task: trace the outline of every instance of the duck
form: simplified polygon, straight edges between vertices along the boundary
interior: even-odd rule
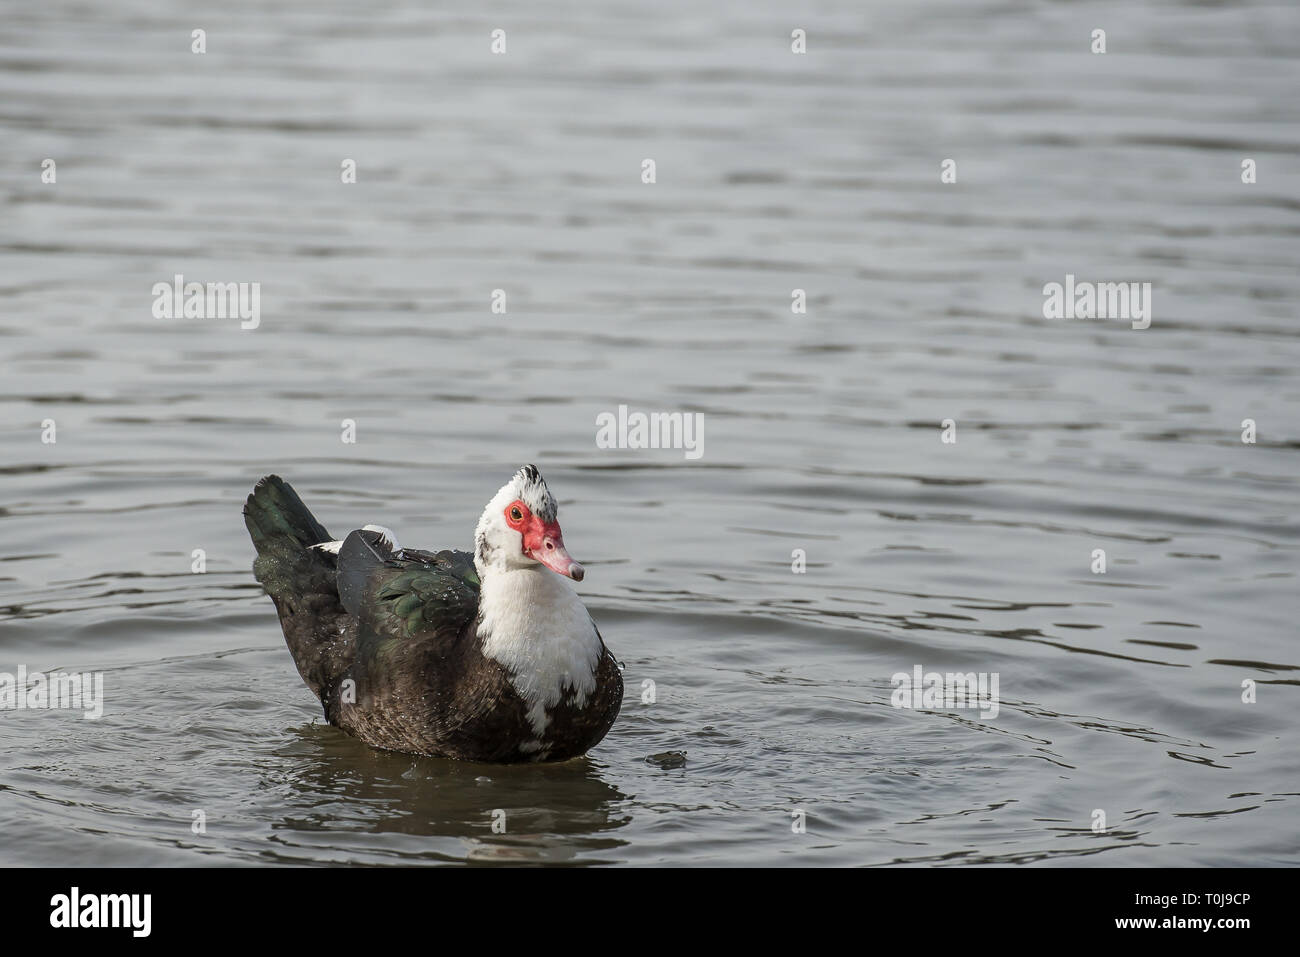
[[[391,529],[368,524],[337,540],[319,523],[290,484],[275,474],[259,479],[243,508],[245,523],[255,548],[254,575],[274,604],[288,649],[303,681],[320,702],[327,722],[376,749],[486,763],[555,762],[583,756],[603,739],[618,717],[623,697],[621,669],[572,583],[584,580],[586,570],[567,551],[558,519],[558,506],[537,466],[525,465],[491,498],[476,524],[473,552],[402,548]]]

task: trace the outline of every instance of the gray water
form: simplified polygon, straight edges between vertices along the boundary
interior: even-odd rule
[[[1300,213],[1300,8],[1288,3],[772,3],[437,4],[48,2],[4,5],[0,50],[0,670],[104,672],[104,717],[66,710],[0,712],[0,863],[105,865],[339,863],[1264,865],[1300,863],[1297,698]],[[613,732],[585,758],[559,765],[502,768],[375,752],[326,725],[286,652],[271,604],[254,581],[240,505],[259,475],[283,474],[334,533],[378,521],[415,547],[469,547],[479,511],[514,468],[538,463],[559,499],[567,546],[589,568],[581,593],[624,668],[628,696]],[[1043,317],[1043,285],[1078,280],[1152,283],[1152,324]],[[598,449],[595,418],[619,407],[704,414],[703,451]],[[153,284],[186,281],[261,283],[261,321],[153,318]],[[893,708],[891,675],[923,670],[998,674],[1000,711]],[[207,53],[190,52],[192,29],[207,30]],[[807,54],[790,52],[793,29],[807,30]],[[1090,53],[1093,29],[1106,29],[1107,53]],[[494,28],[506,29],[507,53],[489,51]]]

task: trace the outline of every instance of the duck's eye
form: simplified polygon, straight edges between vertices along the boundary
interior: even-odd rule
[[[517,506],[511,508],[510,512],[510,516],[512,520],[516,521],[520,521],[522,518],[522,514],[519,508]]]

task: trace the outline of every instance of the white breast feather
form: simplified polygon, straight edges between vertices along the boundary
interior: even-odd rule
[[[532,727],[540,742],[549,721],[547,710],[559,704],[568,689],[575,694],[575,705],[581,709],[596,686],[595,671],[599,664],[601,643],[587,610],[567,580],[539,566],[498,571],[483,579],[480,601],[481,619],[477,635],[483,640],[483,653],[509,669],[513,686],[524,700]]]

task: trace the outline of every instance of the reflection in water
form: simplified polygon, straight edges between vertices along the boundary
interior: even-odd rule
[[[556,764],[495,766],[375,751],[321,723],[293,728],[294,742],[276,753],[292,763],[292,772],[275,786],[284,795],[283,818],[272,826],[277,842],[294,847],[303,832],[315,832],[314,848],[320,851],[319,835],[364,833],[459,839],[464,859],[476,862],[529,863],[588,863],[601,861],[601,852],[615,850],[626,843],[613,832],[630,822],[625,795],[602,778],[600,764],[589,757]],[[399,856],[419,859],[425,855],[403,851]],[[504,822],[504,832],[493,832],[493,822]],[[334,849],[346,852],[346,840]]]

